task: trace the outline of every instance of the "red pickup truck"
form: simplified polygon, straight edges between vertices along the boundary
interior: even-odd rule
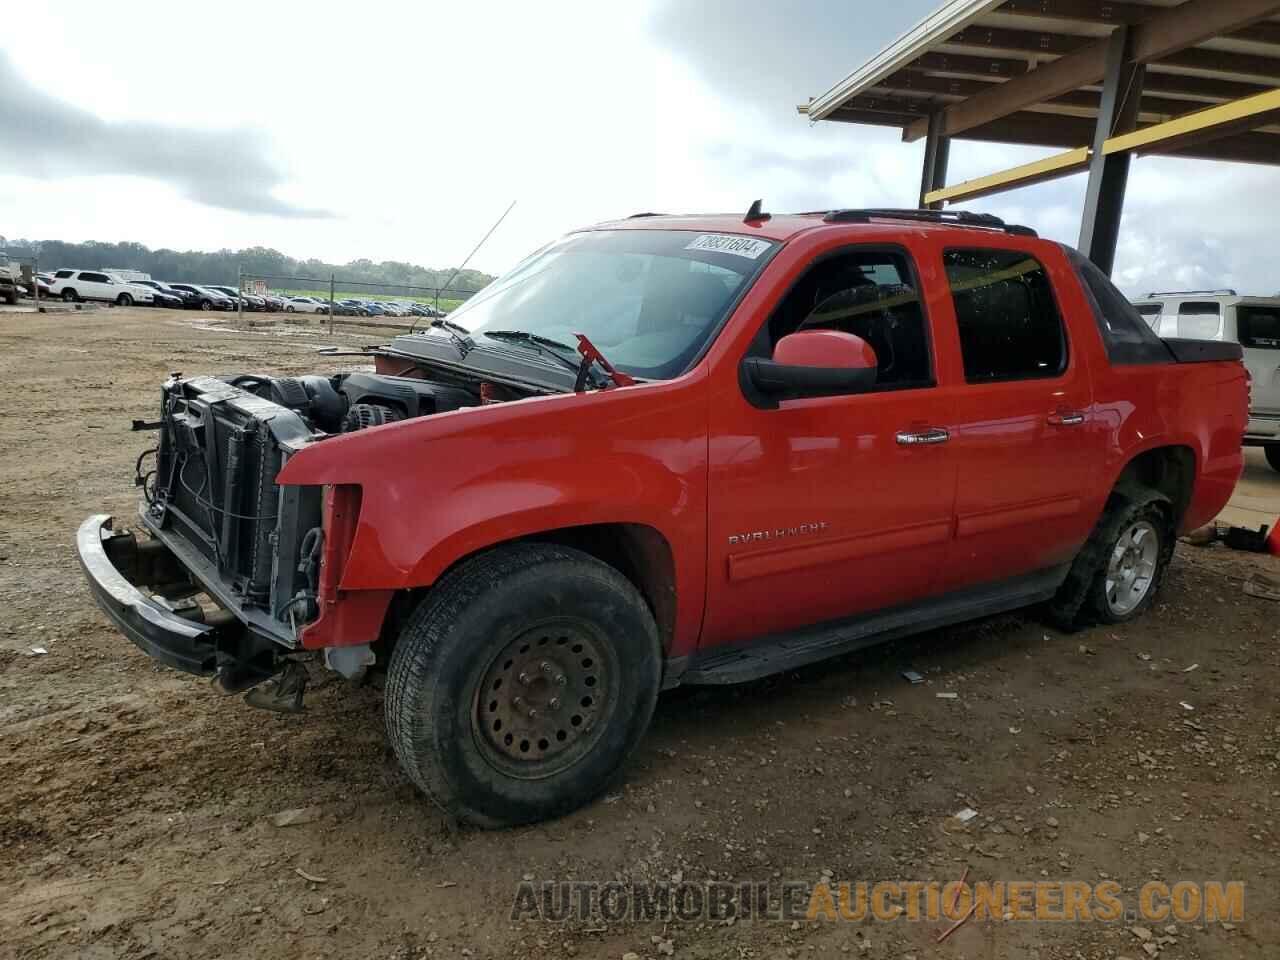
[[[273,710],[301,710],[308,656],[351,679],[384,668],[386,733],[410,778],[449,812],[478,825],[514,824],[562,814],[599,793],[642,737],[665,687],[750,681],[888,638],[1036,603],[1062,626],[1129,621],[1152,603],[1179,533],[1208,522],[1226,503],[1241,472],[1249,387],[1238,344],[1160,340],[1103,274],[1070,249],[987,215],[856,209],[771,217],[754,206],[747,216],[640,216],[573,233],[537,252],[445,319],[367,352],[366,371],[322,376],[172,377],[162,388],[159,419],[134,425],[159,434],[139,463],[141,539],[100,514],[81,525],[77,547],[95,599],[125,635],[154,657]]]

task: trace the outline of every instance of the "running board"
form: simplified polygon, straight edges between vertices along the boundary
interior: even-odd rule
[[[679,685],[720,685],[741,683],[797,668],[911,634],[997,614],[1052,599],[1068,572],[1069,564],[994,584],[962,591],[878,613],[809,627],[792,633],[767,636],[730,649],[715,647],[693,654],[681,676],[669,678],[664,687]]]

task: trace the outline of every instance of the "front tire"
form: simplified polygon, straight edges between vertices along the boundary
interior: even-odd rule
[[[213,305],[211,301],[206,299],[200,301],[200,309],[203,311],[210,311],[213,309]]]
[[[1071,629],[1097,623],[1118,624],[1136,619],[1152,606],[1157,596],[1173,554],[1175,539],[1172,504],[1164,494],[1145,488],[1131,488],[1113,493],[1096,528],[1074,561],[1067,578],[1049,607],[1050,618],[1058,626]]]
[[[1280,445],[1273,445],[1264,447],[1264,452],[1268,463],[1272,469],[1280,472]]]
[[[548,544],[526,543],[501,547],[467,560],[444,576],[424,599],[399,636],[388,669],[385,706],[387,735],[401,764],[413,782],[454,818],[492,828],[558,817],[582,805],[602,791],[638,743],[652,718],[661,681],[661,646],[653,617],[639,592],[618,571],[577,550]]]
[[[129,307],[133,305],[133,298],[128,294],[121,293],[117,298],[116,302],[119,307]]]
[[[65,289],[62,293],[62,300],[69,303],[77,301],[77,295],[74,289]]]

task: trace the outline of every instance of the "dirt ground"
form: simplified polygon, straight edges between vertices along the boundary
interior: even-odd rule
[[[662,697],[654,727],[621,780],[600,801],[561,821],[502,833],[453,829],[410,787],[383,741],[380,690],[327,681],[312,689],[305,715],[278,718],[216,694],[207,683],[156,666],[108,626],[83,589],[72,543],[77,524],[91,511],[133,515],[132,465],[147,437],[128,432],[131,418],[152,416],[165,373],[335,369],[312,351],[323,344],[369,342],[367,332],[336,337],[284,325],[238,332],[199,315],[116,309],[45,316],[0,314],[0,378],[9,388],[0,412],[0,920],[0,957],[513,957],[674,957],[1061,958],[1267,958],[1280,952],[1280,712],[1280,604],[1244,595],[1243,582],[1256,570],[1280,578],[1280,560],[1180,545],[1160,605],[1137,624],[1064,636],[1016,614],[931,634],[740,688],[678,690]],[[971,880],[1116,880],[1129,907],[1148,879],[1245,881],[1246,917],[1240,924],[1166,924],[971,922],[938,946],[938,922],[513,922],[509,913],[520,880],[804,880],[956,880],[967,866]],[[1280,479],[1251,451],[1250,484],[1280,506]],[[318,820],[277,828],[274,813],[315,805]],[[952,818],[964,806],[979,812],[966,826]],[[924,673],[925,683],[909,685],[902,669]]]

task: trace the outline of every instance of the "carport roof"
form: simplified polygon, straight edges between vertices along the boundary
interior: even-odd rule
[[[1078,149],[1093,142],[1111,31],[1130,25],[1133,59],[1147,67],[1133,142],[1123,146],[1137,153],[1167,154],[1280,165],[1280,99],[1264,96],[1280,87],[1280,3],[1240,0],[951,0],[825,93],[798,109],[809,118],[897,127],[908,142],[926,137],[932,114],[940,137]],[[1144,142],[1141,130],[1187,117],[1187,132],[1169,137],[1166,127]],[[1221,109],[1200,122],[1195,115],[1212,108],[1244,103],[1225,119]]]

